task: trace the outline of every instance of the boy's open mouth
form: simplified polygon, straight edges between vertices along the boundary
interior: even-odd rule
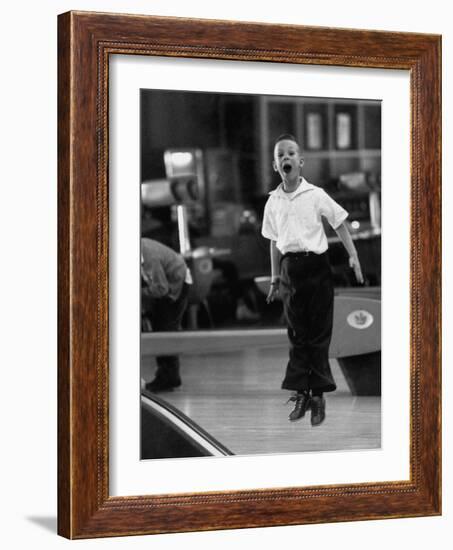
[[[285,173],[289,173],[292,169],[292,168],[291,164],[287,163],[283,165],[283,170]]]

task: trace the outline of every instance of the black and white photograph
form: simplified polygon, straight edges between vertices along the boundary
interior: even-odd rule
[[[453,142],[453,28],[446,1],[358,3],[354,1],[220,2],[169,0],[46,0],[38,3],[18,1],[4,4],[2,114],[2,346],[2,537],[4,549],[89,550],[172,550],[291,549],[380,550],[402,546],[415,550],[451,548],[453,517],[453,398],[453,347],[448,328],[453,322],[453,215],[453,162],[447,152]]]
[[[381,100],[375,99],[267,95],[140,89],[140,117],[141,229],[140,234],[141,356],[141,459],[153,459],[379,449],[381,445]]]

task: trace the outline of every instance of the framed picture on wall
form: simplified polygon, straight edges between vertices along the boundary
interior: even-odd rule
[[[440,40],[438,36],[118,15],[71,12],[59,17],[59,534],[78,538],[440,514],[440,145]]]

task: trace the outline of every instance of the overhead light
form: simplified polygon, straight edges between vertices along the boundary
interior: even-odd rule
[[[187,152],[176,152],[171,154],[171,163],[173,164],[174,168],[179,168],[186,167],[191,165],[193,161],[193,156],[191,153]]]

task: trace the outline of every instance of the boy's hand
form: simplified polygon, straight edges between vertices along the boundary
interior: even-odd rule
[[[364,282],[364,278],[362,272],[360,263],[358,257],[351,256],[349,259],[349,264],[350,266],[354,271],[355,276],[358,283],[363,284]]]
[[[268,295],[265,301],[269,304],[275,300],[279,293],[279,281],[273,281],[271,283]]]

